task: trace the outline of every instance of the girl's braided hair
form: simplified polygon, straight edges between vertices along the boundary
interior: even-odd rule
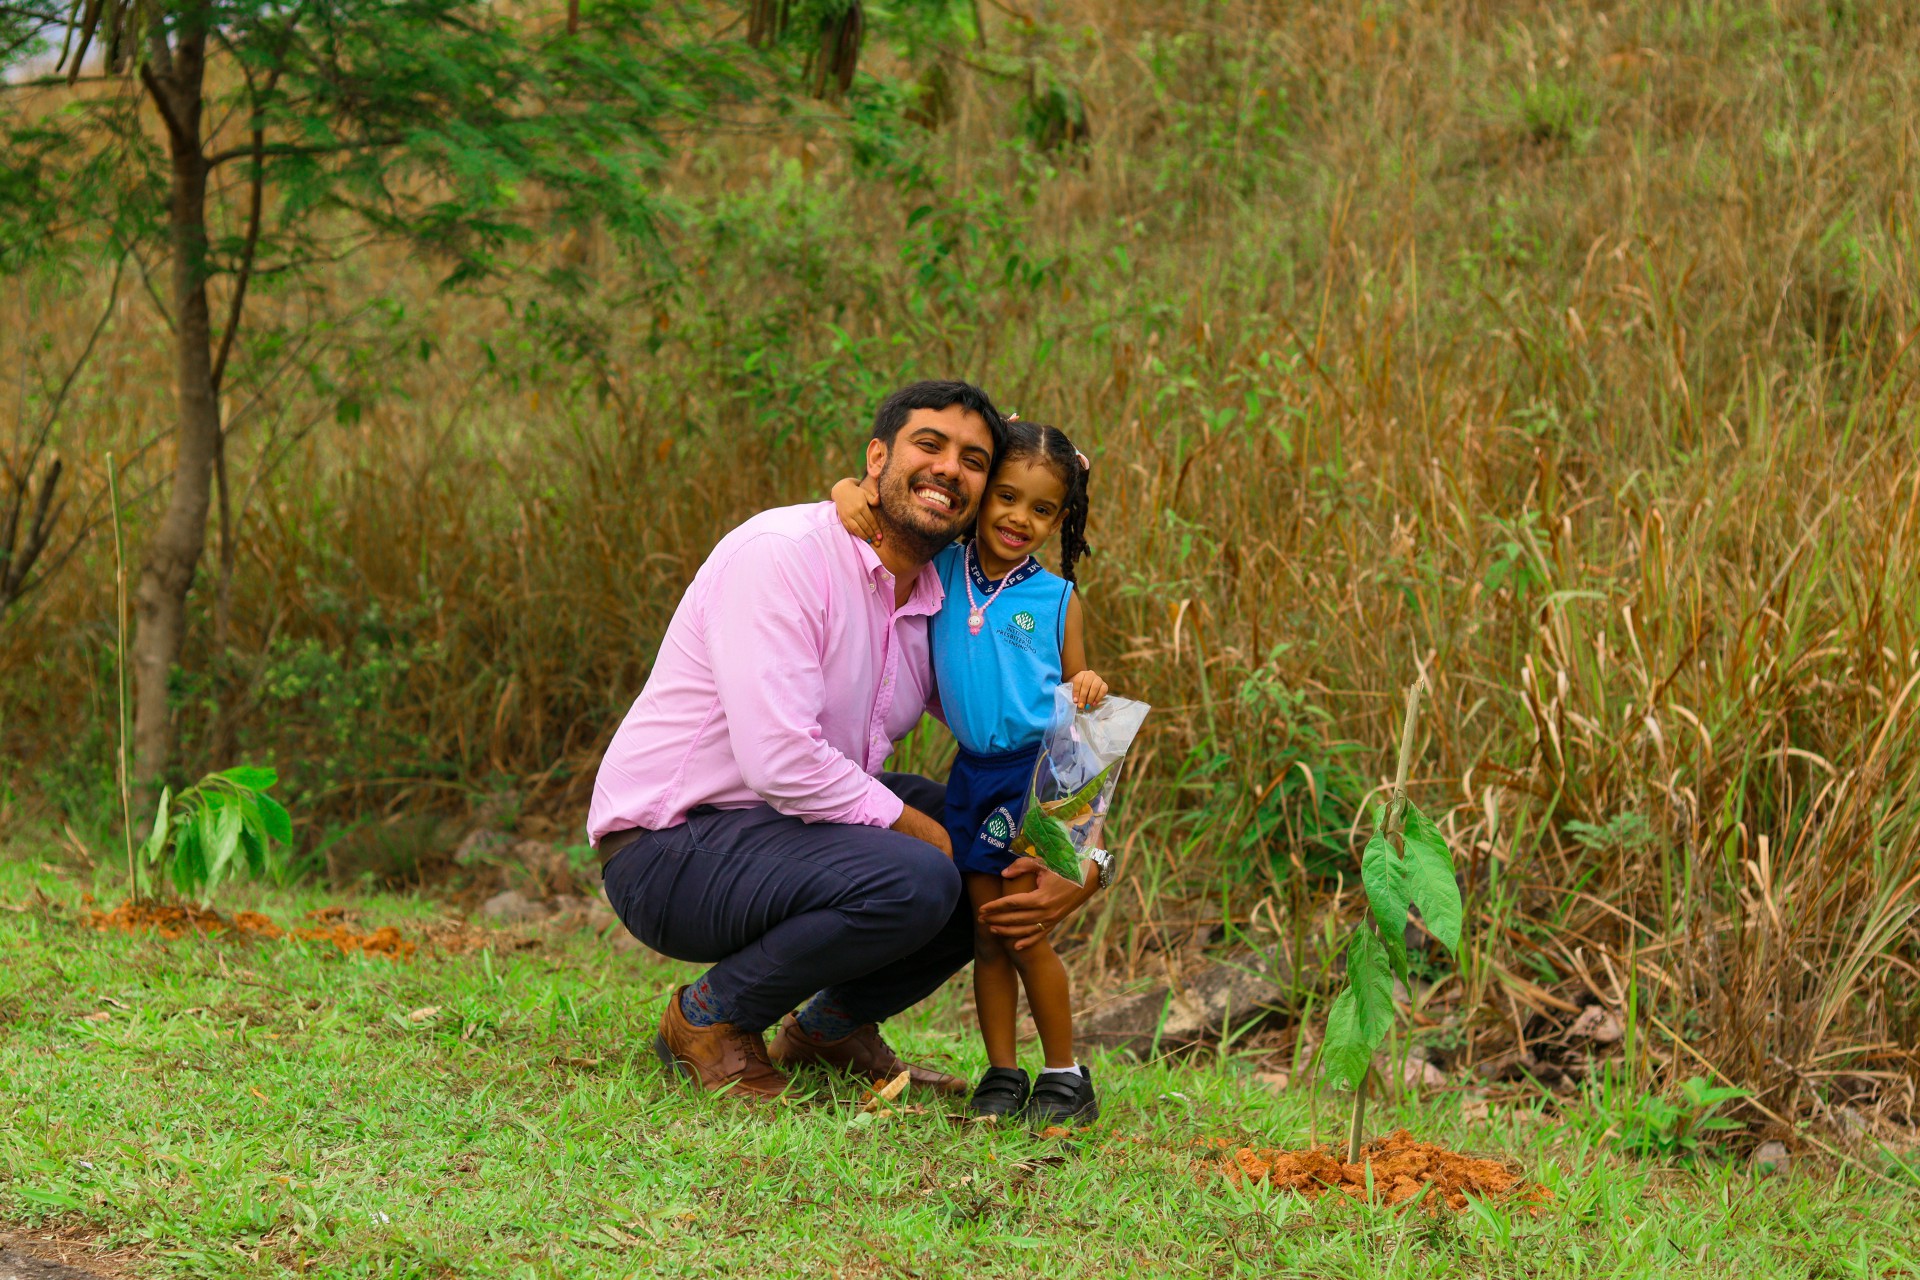
[[[1037,460],[1051,468],[1066,487],[1066,497],[1059,529],[1061,550],[1061,577],[1075,582],[1075,565],[1089,550],[1085,535],[1089,506],[1089,471],[1084,458],[1064,432],[1050,425],[1011,418],[1006,423],[1007,437],[999,455],[998,464],[1017,459]]]

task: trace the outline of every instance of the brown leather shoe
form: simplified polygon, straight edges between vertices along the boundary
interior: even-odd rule
[[[969,1091],[969,1083],[965,1079],[902,1060],[881,1037],[875,1024],[867,1024],[838,1040],[821,1043],[804,1034],[792,1014],[785,1016],[769,1052],[771,1061],[787,1068],[803,1065],[818,1065],[878,1083],[889,1081],[903,1071],[910,1072],[910,1085],[944,1094],[963,1095]]]
[[[763,1033],[742,1030],[727,1021],[700,1028],[688,1023],[680,1004],[681,987],[671,993],[653,1046],[657,1057],[671,1070],[711,1092],[725,1090],[752,1099],[774,1099],[782,1095],[790,1081],[770,1064]]]

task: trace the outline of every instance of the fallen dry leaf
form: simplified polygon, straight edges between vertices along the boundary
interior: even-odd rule
[[[105,1010],[102,1010],[81,1016],[80,1020],[91,1022],[104,1022],[111,1019],[111,1014]]]
[[[427,1006],[414,1009],[406,1016],[411,1023],[421,1023],[433,1018],[441,1012],[441,1006]]]
[[[1446,1076],[1437,1067],[1423,1059],[1409,1057],[1403,1064],[1402,1073],[1403,1083],[1409,1086],[1421,1086],[1431,1088],[1443,1087],[1446,1083]]]
[[[1602,1005],[1587,1006],[1569,1027],[1566,1033],[1567,1037],[1589,1039],[1598,1044],[1609,1044],[1621,1040],[1624,1035],[1624,1027],[1620,1019]]]
[[[910,1072],[904,1070],[885,1084],[874,1089],[871,1095],[863,1105],[862,1111],[870,1113],[875,1112],[897,1099],[906,1088],[910,1080]]]

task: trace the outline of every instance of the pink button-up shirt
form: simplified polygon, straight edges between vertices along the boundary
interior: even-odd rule
[[[680,824],[697,805],[739,809],[762,801],[803,821],[889,826],[899,818],[904,803],[874,777],[897,740],[917,724],[933,693],[927,620],[942,603],[943,591],[931,566],[921,569],[905,606],[894,608],[895,580],[869,545],[844,531],[831,501],[769,510],[749,519],[722,539],[695,576],[669,624],[647,683],[610,743],[598,773],[588,820],[589,839],[634,827],[657,830]]]

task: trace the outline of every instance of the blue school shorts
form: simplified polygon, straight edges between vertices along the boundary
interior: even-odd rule
[[[960,748],[948,778],[944,820],[952,843],[955,864],[962,873],[998,875],[1018,857],[1010,850],[1021,821],[1038,752],[1038,746],[984,756]]]

